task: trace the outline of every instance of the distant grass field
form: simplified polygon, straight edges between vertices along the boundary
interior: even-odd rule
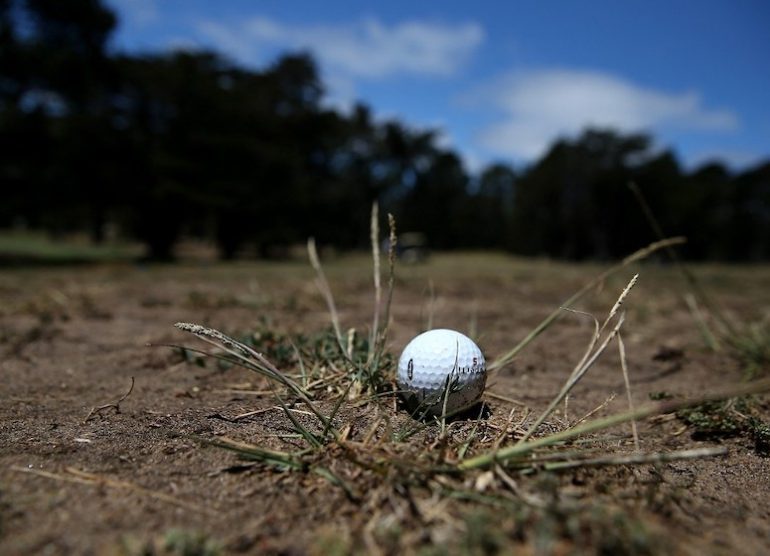
[[[712,392],[746,392],[745,379],[762,380],[769,376],[770,266],[693,265],[699,283],[741,334],[729,344],[714,314],[699,300],[692,311],[685,298],[691,291],[678,270],[662,257],[629,266],[591,287],[578,303],[567,299],[613,263],[568,263],[488,252],[434,253],[424,264],[397,264],[390,317],[381,312],[380,327],[388,323],[387,341],[369,351],[375,301],[371,254],[321,252],[321,264],[336,303],[341,339],[337,336],[315,272],[306,259],[198,263],[204,254],[183,245],[180,264],[134,264],[127,262],[5,268],[0,275],[0,365],[5,384],[0,412],[0,553],[187,554],[682,554],[762,554],[767,545],[770,402],[765,394],[682,407]],[[567,311],[514,358],[491,373],[480,411],[440,422],[414,420],[393,395],[393,369],[404,344],[425,328],[449,327],[474,336],[490,363],[504,355],[553,311],[565,305],[603,319],[636,273],[639,281],[622,304],[624,359],[614,342],[552,413],[548,408],[584,352],[594,329],[590,315]],[[181,333],[175,322],[196,323],[220,330],[268,359],[223,359],[229,352]],[[628,423],[618,421],[630,407],[653,407],[657,415],[637,419],[639,446]],[[707,327],[720,342],[712,347],[704,340]],[[629,395],[624,384],[624,366],[628,367]],[[214,348],[211,358],[195,351]],[[206,332],[186,324],[180,330]]]
[[[133,259],[142,255],[142,247],[136,243],[118,242],[110,242],[99,245],[94,245],[84,236],[67,236],[61,239],[54,239],[45,233],[33,232],[11,232],[5,231],[0,233],[0,265],[51,264],[72,264],[96,262],[110,262]]]

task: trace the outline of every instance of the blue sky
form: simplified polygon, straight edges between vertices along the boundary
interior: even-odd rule
[[[344,109],[357,99],[371,106],[377,118],[397,117],[415,128],[440,127],[443,143],[459,151],[472,171],[498,159],[519,166],[537,158],[557,136],[573,136],[587,125],[608,126],[624,131],[650,131],[662,147],[673,147],[687,168],[716,157],[741,170],[770,155],[770,3],[764,0],[600,1],[392,1],[380,5],[340,0],[313,2],[222,0],[106,0],[121,18],[113,47],[126,52],[213,48],[244,65],[261,69],[286,51],[310,50],[316,58],[328,91],[327,102]]]

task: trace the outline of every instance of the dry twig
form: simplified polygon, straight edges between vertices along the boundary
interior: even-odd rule
[[[92,419],[95,415],[105,410],[110,408],[114,408],[116,413],[120,413],[120,405],[132,392],[134,387],[135,381],[134,377],[132,375],[130,387],[127,392],[114,402],[109,403],[96,407],[92,407],[88,414],[84,419],[83,423],[85,423]]]
[[[71,482],[80,484],[103,485],[111,488],[124,489],[180,507],[202,513],[213,515],[215,512],[207,508],[186,502],[164,493],[138,486],[132,483],[90,473],[70,467],[65,468],[66,474],[55,473],[31,468],[12,466],[12,470],[19,472],[27,473],[59,481]]]

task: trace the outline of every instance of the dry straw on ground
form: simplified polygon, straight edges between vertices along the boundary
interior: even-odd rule
[[[724,448],[642,453],[636,422],[655,415],[665,414],[706,402],[767,391],[770,387],[769,379],[744,384],[685,400],[669,400],[636,408],[632,404],[625,348],[620,332],[626,316],[622,308],[638,279],[638,274],[631,278],[601,324],[594,316],[595,329],[584,353],[558,393],[536,419],[530,420],[527,415],[520,421],[514,441],[507,441],[501,436],[493,442],[479,440],[475,433],[482,421],[477,420],[466,437],[453,444],[448,440],[447,429],[451,416],[445,415],[438,419],[440,432],[429,452],[409,440],[433,426],[431,421],[416,422],[413,426],[399,432],[392,430],[389,423],[397,418],[392,405],[380,402],[395,395],[391,369],[382,368],[381,363],[388,327],[394,279],[395,224],[390,216],[390,241],[388,294],[382,310],[383,296],[381,290],[378,215],[376,204],[372,212],[371,236],[374,267],[374,311],[367,349],[362,355],[355,352],[353,330],[345,340],[331,288],[325,276],[314,242],[307,243],[310,261],[316,272],[318,286],[329,310],[333,332],[339,349],[336,362],[327,361],[326,367],[349,369],[341,383],[338,375],[318,392],[334,392],[333,398],[312,394],[252,349],[216,331],[190,324],[177,324],[179,328],[194,333],[210,344],[219,345],[227,358],[268,378],[276,385],[275,397],[305,445],[298,451],[280,452],[245,443],[221,439],[214,443],[266,464],[316,474],[341,487],[352,499],[365,500],[366,481],[357,485],[365,476],[389,474],[389,469],[397,471],[392,487],[397,493],[405,484],[420,485],[426,488],[438,480],[445,495],[458,495],[465,481],[478,482],[480,469],[490,468],[504,474],[504,469],[528,472],[605,465],[629,465],[724,455]],[[614,340],[616,341],[629,407],[628,411],[590,420],[590,414],[574,423],[565,422],[547,434],[542,434],[543,427]],[[571,306],[612,275],[660,250],[682,243],[683,238],[671,238],[658,241],[634,253],[587,284],[547,317],[513,348],[493,361],[489,369],[494,372],[508,364],[531,342],[550,327],[566,309],[576,312]],[[620,452],[597,457],[595,452],[574,441],[630,422],[635,453]],[[369,432],[358,442],[349,438],[350,426],[337,423],[336,417],[344,404],[370,404],[378,416]],[[317,419],[315,427],[302,423],[287,409],[288,395],[303,403]],[[384,435],[380,430],[383,423],[387,424]],[[325,414],[322,405],[332,407]]]

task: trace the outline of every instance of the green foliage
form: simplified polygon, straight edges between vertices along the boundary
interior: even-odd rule
[[[349,370],[352,383],[360,384],[362,391],[380,392],[386,387],[387,373],[395,364],[394,355],[388,352],[383,353],[378,360],[376,369],[372,372],[369,356],[369,337],[353,332],[347,337],[346,354],[341,351],[334,332],[331,328],[314,333],[294,336],[276,332],[268,327],[242,337],[241,341],[263,354],[280,368],[291,367],[303,367],[306,374],[303,380],[311,382],[322,379],[333,369],[342,369]]]
[[[7,233],[0,235],[0,261],[18,261],[27,264],[38,262],[44,262],[48,264],[69,264],[118,261],[136,256],[137,252],[133,245],[124,245],[102,246],[80,241],[55,241],[41,233]]]
[[[770,425],[756,416],[756,399],[749,397],[743,397],[724,401],[709,402],[677,411],[676,415],[681,420],[693,428],[693,434],[696,438],[703,439],[738,436],[752,439],[756,453],[763,455],[770,455]]]
[[[741,331],[731,335],[728,339],[735,352],[738,359],[744,367],[745,378],[749,380],[757,377],[770,370],[770,329],[766,323],[758,323],[747,326]]]
[[[680,410],[676,416],[695,429],[694,433],[700,438],[727,436],[732,436],[744,431],[746,425],[745,420],[738,412],[746,407],[745,400],[739,400],[735,403],[717,402],[709,402],[694,407]]]
[[[649,393],[649,399],[655,401],[665,400],[673,398],[673,395],[665,391],[659,391],[657,392],[653,392]]]
[[[578,506],[554,500],[540,506],[528,505],[522,502],[512,503],[501,512],[482,507],[467,512],[464,516],[464,533],[457,542],[447,545],[426,546],[417,553],[422,555],[457,554],[478,556],[517,553],[516,548],[535,546],[535,553],[548,554],[560,553],[571,554],[580,554],[585,547],[591,547],[591,553],[598,554],[635,556],[670,553],[647,527],[639,520],[622,511],[601,503],[595,503]],[[542,494],[547,494],[549,486],[541,485]]]
[[[214,541],[208,538],[207,534],[197,531],[191,531],[179,529],[171,529],[165,535],[163,548],[170,554],[176,556],[217,556],[222,553],[220,546]]]

